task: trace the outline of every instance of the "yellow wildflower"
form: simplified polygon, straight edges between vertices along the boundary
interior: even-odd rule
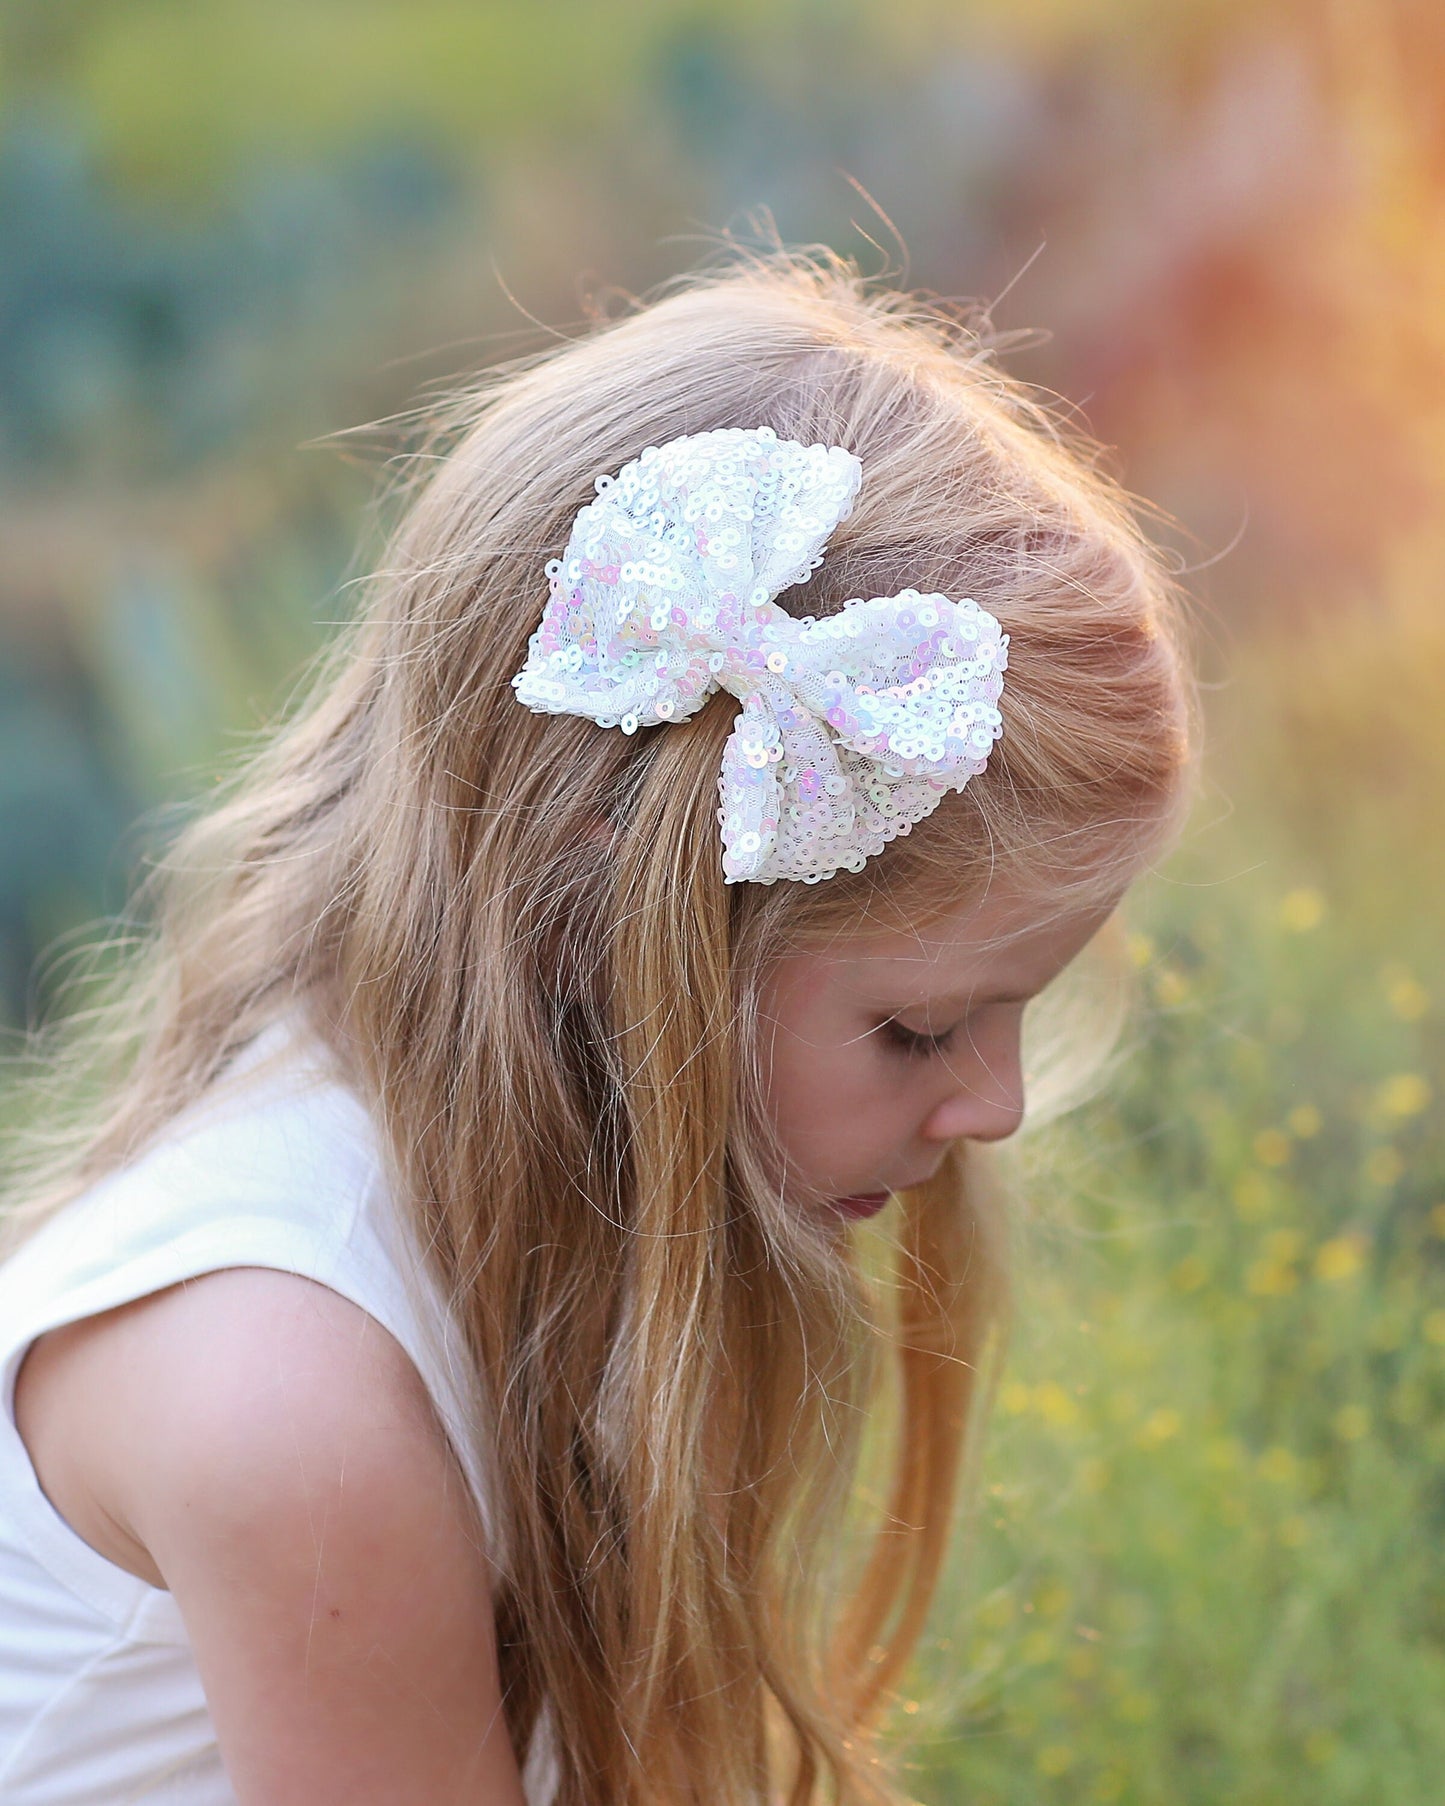
[[[1428,995],[1407,967],[1398,962],[1391,962],[1380,972],[1388,1004],[1397,1017],[1405,1021],[1417,1020],[1426,1013],[1429,1002]]]
[[[1333,1238],[1323,1243],[1316,1252],[1314,1270],[1316,1277],[1327,1282],[1339,1283],[1356,1277],[1363,1268],[1366,1245],[1364,1236],[1352,1233]]]
[[[1405,1118],[1422,1113],[1430,1105],[1432,1090],[1427,1078],[1417,1072],[1404,1072],[1393,1075],[1381,1083],[1376,1095],[1376,1103],[1385,1115],[1397,1118]]]
[[[1010,1380],[1001,1387],[998,1399],[1003,1410],[1012,1415],[1021,1415],[1028,1411],[1031,1401],[1031,1389],[1027,1384],[1018,1380]]]
[[[1165,1008],[1177,1007],[1187,999],[1190,989],[1187,977],[1175,968],[1166,966],[1158,971],[1155,978],[1155,994],[1158,1001]]]
[[[1426,1339],[1434,1345],[1445,1346],[1445,1310],[1435,1310],[1425,1316],[1422,1327]]]
[[[1258,1463],[1258,1471],[1263,1478],[1274,1484],[1287,1485],[1296,1479],[1299,1469],[1299,1463],[1292,1451],[1281,1445],[1274,1445],[1261,1456]]]
[[[1280,906],[1280,919],[1285,928],[1293,932],[1307,932],[1317,927],[1324,917],[1326,909],[1325,899],[1317,889],[1301,887],[1290,891],[1282,900]]]
[[[1244,1221],[1257,1221],[1268,1213],[1272,1194],[1269,1182],[1263,1174],[1250,1168],[1240,1175],[1233,1185],[1233,1199],[1237,1215]]]
[[[1336,1414],[1333,1421],[1336,1434],[1344,1441],[1358,1441],[1367,1434],[1370,1426],[1368,1414],[1362,1406],[1355,1404],[1343,1406]]]
[[[1140,1430],[1138,1439],[1142,1446],[1156,1446],[1177,1436],[1183,1427],[1183,1419],[1178,1411],[1170,1408],[1160,1408],[1153,1411]]]
[[[1057,1426],[1070,1425],[1077,1422],[1080,1414],[1077,1403],[1062,1386],[1054,1382],[1045,1382],[1034,1389],[1033,1403],[1036,1413],[1047,1422]]]
[[[1417,1020],[1425,1014],[1429,1002],[1428,995],[1418,983],[1412,979],[1390,988],[1389,1003],[1394,1013],[1403,1020],[1410,1021]]]
[[[1191,1254],[1182,1259],[1174,1268],[1170,1276],[1171,1283],[1178,1291],[1186,1293],[1199,1289],[1206,1283],[1209,1277],[1209,1271],[1204,1261],[1197,1255]]]
[[[1313,1104],[1308,1104],[1295,1107],[1290,1111],[1286,1120],[1289,1131],[1300,1140],[1311,1139],[1319,1133],[1323,1125],[1321,1113]]]
[[[1252,1264],[1246,1274],[1246,1287],[1252,1295],[1263,1297],[1287,1296],[1297,1288],[1300,1279],[1296,1269],[1292,1266],[1269,1260],[1261,1260]]]
[[[1289,1159],[1292,1147],[1290,1137],[1277,1129],[1272,1128],[1261,1131],[1254,1137],[1253,1146],[1255,1154],[1261,1164],[1267,1167],[1278,1167],[1284,1165]]]

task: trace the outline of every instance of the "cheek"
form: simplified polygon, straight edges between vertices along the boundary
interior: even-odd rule
[[[822,1185],[837,1179],[855,1182],[857,1162],[870,1163],[899,1133],[897,1107],[888,1099],[873,1039],[837,1044],[819,1035],[809,1038],[779,1035],[768,1074],[768,1108],[779,1140],[790,1161]]]

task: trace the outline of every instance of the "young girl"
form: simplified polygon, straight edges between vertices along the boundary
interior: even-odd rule
[[[840,260],[777,251],[692,274],[615,323],[488,375],[446,421],[364,608],[322,664],[308,699],[183,834],[155,881],[155,932],[61,1062],[84,1111],[40,1120],[18,1153],[0,1302],[0,1794],[13,1806],[133,1801],[721,1806],[897,1801],[871,1728],[922,1625],[955,1508],[955,1478],[1003,1316],[1003,1251],[982,1148],[1019,1127],[1021,1019],[1176,833],[1193,771],[1194,705],[1173,590],[1123,499],[948,309],[868,285]],[[898,1388],[885,1508],[852,1483],[865,1415],[890,1371]],[[858,1264],[850,1226],[891,1202],[899,1264],[888,1310]]]

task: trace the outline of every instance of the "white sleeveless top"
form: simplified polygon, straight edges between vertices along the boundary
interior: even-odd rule
[[[411,1357],[446,1428],[484,1519],[489,1519],[479,1455],[467,1430],[457,1376],[464,1372],[461,1335],[388,1201],[368,1112],[325,1066],[325,1050],[301,1038],[294,1021],[273,1026],[248,1049],[235,1070],[265,1068],[191,1107],[151,1151],[65,1206],[0,1265],[0,1799],[8,1806],[127,1806],[134,1801],[172,1806],[235,1806],[186,1632],[172,1596],[108,1561],[71,1530],[42,1493],[14,1421],[15,1379],[25,1351],[40,1334],[212,1269],[258,1265],[308,1276],[356,1303],[384,1326]],[[530,1800],[551,1791],[535,1771],[527,1776]]]

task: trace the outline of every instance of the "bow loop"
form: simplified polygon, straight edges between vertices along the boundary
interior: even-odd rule
[[[1006,656],[997,621],[971,601],[907,590],[894,597],[850,600],[839,615],[807,624],[797,655],[818,675],[817,709],[839,740],[855,752],[914,774],[964,769],[977,776],[1002,724],[997,706]]]
[[[775,593],[810,576],[833,529],[850,512],[862,467],[844,448],[779,441],[770,429],[724,429],[649,447],[616,476],[597,478],[597,498],[578,512],[564,557],[547,566],[551,594],[523,672],[514,680],[519,698],[534,708],[589,714],[604,725],[632,726],[687,719],[702,704],[729,658],[758,635],[757,611],[770,607]]]
[[[834,616],[796,619],[775,603],[776,593],[811,576],[834,527],[849,514],[861,479],[860,462],[842,447],[804,446],[761,429],[721,429],[647,448],[615,477],[597,478],[597,499],[578,512],[564,557],[549,564],[550,597],[514,685],[519,700],[537,711],[579,714],[625,731],[689,717],[715,689],[728,689],[742,704],[719,776],[725,880],[794,878],[812,882],[861,864],[980,772],[1003,726],[999,708],[1008,643],[995,618],[972,601],[906,590],[893,597],[851,600]]]

